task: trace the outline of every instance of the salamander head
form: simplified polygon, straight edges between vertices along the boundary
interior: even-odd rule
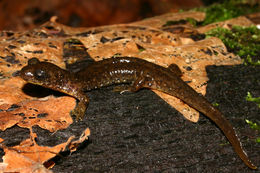
[[[59,85],[61,81],[63,81],[65,76],[67,72],[59,67],[51,63],[45,62],[40,62],[37,58],[33,58],[28,60],[28,65],[22,68],[19,74],[20,77],[26,81],[30,83],[43,86],[49,88],[57,90],[57,86]]]

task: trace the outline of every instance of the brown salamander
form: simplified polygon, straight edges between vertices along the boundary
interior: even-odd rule
[[[28,61],[28,65],[22,68],[20,75],[25,81],[65,93],[74,97],[79,101],[76,107],[71,113],[76,116],[77,119],[82,119],[86,111],[89,100],[84,92],[105,86],[123,83],[130,84],[129,91],[137,91],[141,88],[148,88],[158,90],[178,98],[190,106],[202,113],[216,123],[216,124],[223,132],[233,147],[236,152],[246,165],[252,169],[258,168],[250,161],[241,144],[233,128],[221,112],[206,100],[203,96],[199,94],[182,80],[180,77],[182,73],[176,64],[172,64],[167,68],[166,68],[141,59],[129,57],[120,57],[116,58],[111,58],[96,62],[90,65],[85,69],[76,73],[72,73],[61,68],[51,63],[45,62],[41,62],[37,59],[33,58]]]

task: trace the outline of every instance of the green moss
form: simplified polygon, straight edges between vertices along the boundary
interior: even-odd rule
[[[251,93],[249,91],[247,94],[246,100],[249,101],[257,103],[257,104],[260,109],[260,97],[255,97],[257,98],[252,97]],[[247,119],[245,119],[246,123],[250,125],[250,129],[251,128],[258,131],[259,133],[260,131],[260,124],[256,123],[253,122]],[[260,137],[257,137],[256,140],[257,143],[260,143]]]
[[[251,127],[252,129],[260,131],[260,125],[256,123],[254,123],[251,121],[247,119],[246,120],[245,119],[246,123],[250,125],[250,129]]]
[[[206,25],[211,23],[218,22],[233,18],[243,15],[244,15],[260,11],[258,4],[253,5],[245,4],[242,3],[238,1],[225,1],[224,3],[220,4],[214,4],[207,7],[193,9],[196,11],[201,11],[206,13],[206,17],[202,24],[202,25]]]
[[[212,106],[218,107],[219,105],[220,104],[215,102],[211,104],[214,105]]]
[[[247,119],[245,120],[248,125],[249,123],[250,128],[251,128],[258,131],[259,133],[260,131],[260,125],[256,123],[254,123],[251,121]],[[257,143],[260,143],[260,137],[257,137],[256,140]]]
[[[255,102],[258,106],[260,109],[260,97],[255,97],[257,98],[252,97],[251,93],[249,91],[247,94],[246,100],[248,101]]]
[[[260,65],[260,60],[257,60],[255,63],[252,59],[251,56],[248,55],[246,58],[246,60],[244,62],[245,65],[251,64],[252,65]]]
[[[259,136],[256,140],[257,143],[260,143],[260,138]]]
[[[258,65],[260,64],[259,60],[257,62],[257,58],[259,59],[260,55],[260,30],[255,26],[246,27],[238,26],[233,26],[231,30],[223,28],[216,28],[211,30],[206,33],[206,37],[212,37],[212,36],[220,38],[226,46],[228,50],[229,51],[234,53],[238,55],[242,58],[244,59],[245,64]]]
[[[257,4],[251,5],[247,3],[245,3],[241,0],[227,0],[222,3],[216,3],[206,7],[203,7],[191,9],[191,11],[198,11],[205,12],[206,16],[204,20],[205,21],[199,22],[195,20],[196,19],[190,18],[183,19],[176,21],[167,21],[163,26],[163,27],[173,25],[190,23],[194,26],[199,26],[203,25],[203,26],[211,23],[223,21],[240,16],[252,13],[259,12],[260,10],[260,6]],[[184,12],[185,10],[180,9],[179,12]]]

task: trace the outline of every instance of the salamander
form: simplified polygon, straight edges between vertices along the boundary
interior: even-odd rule
[[[171,64],[166,68],[138,58],[130,57],[116,57],[94,62],[84,69],[78,72],[74,73],[68,71],[48,62],[41,62],[36,58],[28,59],[28,65],[22,68],[20,72],[20,77],[30,83],[38,85],[68,94],[78,100],[78,104],[72,112],[72,115],[75,115],[77,119],[81,119],[84,117],[89,101],[89,99],[85,92],[95,89],[115,84],[123,84],[121,83],[129,84],[129,91],[135,92],[142,88],[154,89],[176,97],[203,114],[213,121],[223,132],[233,147],[235,151],[247,166],[253,169],[258,168],[251,162],[243,148],[232,126],[220,111],[207,101],[205,97],[198,93],[185,82],[181,78],[182,72],[176,64]]]

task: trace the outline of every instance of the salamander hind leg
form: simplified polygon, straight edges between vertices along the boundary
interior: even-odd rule
[[[170,64],[168,67],[168,69],[176,75],[180,77],[182,76],[182,72],[178,66],[177,64]]]

